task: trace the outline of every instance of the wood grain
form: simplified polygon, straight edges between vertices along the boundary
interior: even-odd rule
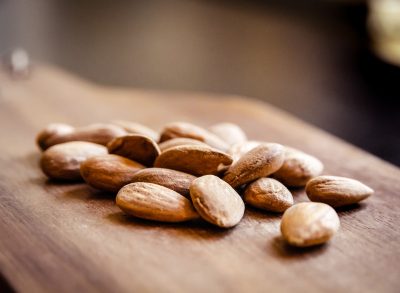
[[[163,92],[108,88],[88,83],[54,68],[38,65],[28,80],[16,80],[0,71],[0,271],[3,278],[16,290],[22,292],[234,292],[397,292],[400,285],[400,174],[399,169],[322,131],[264,103],[233,96],[223,97],[208,94]],[[116,119],[138,121],[159,130],[163,124],[172,121],[186,121],[206,126],[223,121],[236,122],[244,128],[250,138],[288,144],[317,156],[326,166],[325,174],[355,177],[375,189],[376,194],[360,205],[340,210],[341,229],[336,237],[327,245],[309,249],[296,249],[286,246],[280,238],[279,227],[280,216],[248,208],[242,222],[234,229],[220,230],[206,223],[166,224],[140,220],[123,215],[115,205],[113,196],[95,191],[82,183],[74,184],[62,184],[48,181],[38,168],[39,151],[34,142],[35,134],[49,122],[66,122],[77,126]],[[295,202],[307,200],[302,189],[295,192]]]

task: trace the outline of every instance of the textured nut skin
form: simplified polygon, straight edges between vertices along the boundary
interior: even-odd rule
[[[307,195],[311,201],[322,202],[328,204],[333,207],[339,207],[356,203],[363,200],[372,195],[374,190],[357,180],[344,177],[334,176],[319,176],[309,181],[306,186],[306,191]]]
[[[139,170],[144,168],[144,166],[136,162],[120,156],[112,154],[107,154],[105,155],[92,157],[81,164],[81,174],[86,183],[97,189],[110,192],[116,192],[125,185],[131,182],[133,175]]]
[[[168,149],[174,147],[184,145],[197,145],[208,146],[208,145],[198,140],[187,138],[183,138],[180,137],[176,138],[170,139],[159,144],[159,149],[160,147],[161,152],[163,152]]]
[[[189,189],[192,182],[196,177],[192,175],[182,172],[174,170],[161,168],[148,168],[139,171],[132,176],[132,182],[145,182],[157,184],[168,188],[175,191],[184,196],[189,197],[190,193]]]
[[[129,135],[123,136],[115,138],[107,144],[108,152],[111,154],[116,154],[127,158],[140,163],[147,166],[152,166],[156,158],[161,152],[156,142],[149,137],[143,135],[135,134],[131,134]]]
[[[125,212],[136,217],[151,220],[167,222],[182,222],[196,219],[199,217],[189,200],[178,193],[163,186],[151,183],[137,182],[124,186],[118,193],[116,199],[116,204]]]
[[[84,141],[91,142],[103,145],[107,145],[107,143],[116,137],[125,135],[126,131],[122,129],[122,128],[112,124],[92,124],[87,126],[78,128],[74,128],[74,131],[70,132],[69,131],[59,132],[55,134],[50,136],[45,140],[41,141],[41,145],[43,149],[45,149],[53,145],[65,142],[74,141]]]
[[[327,242],[338,230],[340,226],[339,218],[335,210],[331,207],[323,203],[303,202],[294,205],[285,211],[282,218],[281,225],[281,232],[284,239],[291,245],[301,247],[306,247],[321,244]]]
[[[123,128],[127,133],[132,134],[138,134],[150,137],[152,139],[155,141],[159,141],[159,136],[157,132],[150,128],[146,126],[139,123],[129,121],[121,120],[115,120],[111,122],[111,123],[118,126]]]
[[[284,148],[282,145],[274,143],[263,143],[245,154],[235,163],[231,165],[223,178],[228,183],[234,188],[236,188],[242,185],[250,182],[262,177],[266,177],[275,172],[281,167],[284,161]]]
[[[53,123],[48,125],[43,129],[43,130],[39,132],[37,136],[36,141],[39,147],[43,150],[47,149],[51,144],[51,141],[56,137],[62,136],[74,132],[75,128],[67,124],[59,123]]]
[[[234,163],[238,161],[242,156],[248,152],[263,143],[259,141],[247,141],[243,142],[237,143],[231,146],[228,151],[228,154],[232,156],[233,160]]]
[[[183,122],[174,122],[166,125],[161,133],[160,142],[163,142],[173,138],[182,137],[194,139],[204,142],[212,147],[221,150],[226,151],[230,146],[217,136],[209,131],[205,129],[195,125],[189,123]]]
[[[231,164],[232,160],[230,156],[222,152],[207,146],[193,145],[184,145],[168,149],[158,156],[154,164],[155,167],[171,169],[180,171],[194,175],[199,176],[210,174],[217,174],[224,170],[227,166]]]
[[[282,183],[287,186],[294,187],[301,187],[306,185],[309,180],[321,174],[324,168],[322,162],[313,156],[307,154],[303,152],[289,147],[285,147],[285,160],[282,166],[278,171],[273,174],[273,177],[280,181]]]
[[[287,209],[293,205],[293,197],[291,193],[283,184],[276,180],[272,178],[261,178],[248,185],[244,193],[244,201],[251,206],[269,211],[276,212],[283,212]]]
[[[88,142],[73,141],[75,142],[68,142],[52,146],[43,152],[40,162],[41,169],[49,178],[67,180],[76,180],[81,179],[80,168],[81,163],[87,159],[93,156],[106,154],[107,150],[104,146]]]
[[[243,201],[237,192],[228,184],[218,177],[211,175],[207,175],[195,179],[190,187],[190,193],[194,207],[203,219],[213,224],[223,228],[233,227],[239,223],[243,216],[245,208]]]
[[[209,128],[211,132],[218,136],[220,138],[229,145],[231,146],[237,143],[239,143],[247,141],[247,137],[244,131],[237,125],[233,123],[223,122],[225,123],[220,123],[213,125]]]

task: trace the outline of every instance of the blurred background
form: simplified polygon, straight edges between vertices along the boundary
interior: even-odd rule
[[[92,81],[104,84],[167,90],[188,90],[243,95],[266,101],[381,157],[400,166],[400,114],[398,103],[400,92],[400,0],[352,1],[309,1],[181,0],[113,1],[99,0],[24,0],[0,0],[0,54],[6,55],[18,47],[25,49],[32,59],[52,63]]]

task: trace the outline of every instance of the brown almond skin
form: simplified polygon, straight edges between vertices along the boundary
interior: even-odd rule
[[[92,124],[87,126],[78,128],[74,128],[73,132],[64,131],[66,132],[56,132],[56,134],[50,136],[46,139],[41,141],[39,144],[42,148],[42,149],[46,149],[50,146],[65,142],[74,141],[85,141],[105,145],[109,142],[116,137],[125,135],[126,131],[120,127],[110,124]],[[40,138],[43,134],[39,134]]]
[[[89,158],[94,156],[106,154],[107,150],[104,146],[88,142],[73,141],[55,145],[43,152],[40,162],[41,170],[50,178],[64,180],[78,180],[82,179],[80,172],[80,166],[82,162]]]
[[[125,185],[132,182],[132,178],[134,174],[145,167],[141,164],[118,155],[110,154],[92,157],[81,164],[80,172],[86,183],[94,188],[104,191],[112,192],[116,192]]]
[[[116,197],[116,204],[126,213],[142,219],[167,222],[182,222],[192,220],[199,218],[198,214],[194,209],[191,202],[187,198],[176,192],[163,186],[151,183],[141,182],[135,182],[127,185],[121,188]]]
[[[284,239],[291,245],[299,247],[307,247],[322,244],[328,241],[338,230],[340,226],[339,218],[335,210],[331,207],[323,203],[303,202],[294,205],[285,211],[282,217],[281,224],[281,232]]]
[[[244,193],[244,199],[245,203],[251,206],[268,211],[275,212],[283,212],[287,209],[293,205],[293,197],[291,193],[283,184],[276,180],[272,178],[261,178],[248,185]]]
[[[143,135],[135,134],[131,134],[129,135],[123,136],[115,138],[108,143],[107,147],[110,154],[116,154],[127,158],[140,163],[146,166],[152,166],[155,160],[161,152],[156,142],[149,137]]]
[[[52,123],[48,125],[45,128],[39,132],[37,136],[36,141],[39,147],[43,150],[47,149],[51,144],[51,141],[56,137],[65,136],[63,135],[69,134],[75,131],[75,128],[67,124],[61,123]]]
[[[189,123],[183,122],[174,122],[165,126],[161,133],[160,139],[160,143],[168,140],[173,138],[182,137],[194,139],[204,142],[210,146],[219,150],[226,151],[229,147],[229,145],[217,136],[211,132],[205,129],[195,125]]]
[[[138,134],[143,135],[149,137],[155,141],[159,141],[159,136],[157,132],[150,128],[142,124],[130,121],[120,120],[115,120],[111,122],[111,123],[118,126],[123,128],[127,133],[132,134]]]
[[[192,182],[196,177],[192,175],[182,172],[174,170],[161,168],[148,168],[138,171],[132,178],[132,182],[145,182],[157,184],[168,188],[177,192],[185,197],[189,197],[190,193],[189,189]]]
[[[233,163],[237,162],[242,156],[248,152],[263,143],[259,141],[247,141],[243,142],[237,143],[231,146],[228,151],[228,154],[232,156],[233,160]]]
[[[197,176],[211,174],[215,175],[221,173],[225,168],[231,164],[232,158],[228,155],[222,152],[207,146],[193,145],[184,145],[168,149],[159,155],[154,163],[154,167],[171,169],[191,174]]]
[[[282,145],[274,143],[263,143],[242,156],[238,161],[230,166],[223,179],[234,188],[236,188],[242,185],[250,182],[262,177],[266,177],[275,172],[281,167],[284,161],[284,148]]]
[[[217,176],[211,175],[207,175],[195,179],[190,187],[190,193],[194,207],[203,219],[217,226],[224,228],[229,228],[238,224],[244,215],[245,206],[243,201],[237,192],[228,184]]]
[[[324,167],[321,161],[314,157],[303,152],[289,147],[285,147],[285,160],[281,168],[276,172],[272,176],[278,180],[285,185],[291,187],[301,187],[306,185],[309,180],[321,174]]]
[[[230,146],[234,145],[234,144],[243,142],[247,141],[247,137],[244,131],[237,125],[233,123],[225,122],[221,123],[220,123],[212,125],[209,129],[209,130],[225,142]]]
[[[326,203],[333,207],[339,207],[357,203],[365,199],[374,193],[374,190],[357,180],[344,177],[334,176],[319,176],[309,181],[306,186],[306,191],[307,195],[311,201]]]
[[[159,147],[162,153],[163,152],[170,148],[183,145],[197,145],[208,146],[208,145],[198,140],[187,138],[180,137],[176,138],[170,139],[161,143],[159,143]]]

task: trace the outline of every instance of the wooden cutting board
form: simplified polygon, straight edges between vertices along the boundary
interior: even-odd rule
[[[399,169],[285,113],[264,103],[246,98],[195,93],[181,93],[110,88],[92,84],[54,68],[38,65],[27,80],[15,80],[4,72],[0,73],[0,273],[11,288],[23,292],[322,292],[400,292],[400,174]],[[137,121],[159,130],[165,123],[178,120],[187,121],[206,126],[223,121],[236,122],[244,128],[250,138],[292,145],[319,157],[326,166],[325,174],[348,176],[361,180],[373,188],[376,194],[358,206],[340,210],[341,230],[329,244],[309,249],[296,249],[288,247],[281,239],[279,229],[280,216],[248,208],[240,225],[232,229],[221,230],[204,223],[168,224],[145,221],[125,216],[114,204],[114,199],[83,184],[57,184],[47,180],[38,167],[39,151],[34,142],[36,133],[49,122],[63,122],[79,125],[112,120],[123,119]],[[302,189],[294,192],[296,202],[307,200]]]

